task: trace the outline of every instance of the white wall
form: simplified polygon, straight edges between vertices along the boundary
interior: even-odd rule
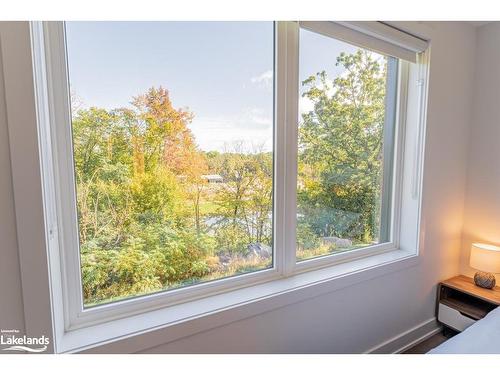
[[[459,266],[466,172],[468,130],[471,116],[471,95],[474,67],[475,31],[472,26],[454,22],[416,23],[404,22],[396,25],[432,40],[423,206],[422,210],[424,235],[420,251],[420,261],[417,266],[383,276],[323,295],[149,349],[144,352],[165,353],[177,352],[202,353],[264,352],[269,353],[356,353],[366,351],[432,319],[435,315],[436,284],[439,280],[458,274]],[[16,254],[15,222],[12,201],[11,176],[7,148],[5,120],[0,116],[0,227],[2,255],[0,282],[2,288],[0,326],[21,325],[23,314],[18,261]],[[134,340],[147,341],[147,336],[138,336]]]
[[[3,75],[3,67],[0,48],[0,329],[18,329],[20,332],[24,332],[24,324],[23,305],[19,261],[17,246],[16,226],[11,173],[10,154],[8,139],[8,135]]]
[[[471,243],[476,241],[496,244],[500,244],[500,159],[499,155],[500,141],[500,22],[493,22],[479,28],[477,32],[475,84],[473,94],[474,105],[472,122],[471,122],[465,210],[463,233],[463,248],[461,260],[461,269],[464,274],[472,275],[475,271],[468,266]]]

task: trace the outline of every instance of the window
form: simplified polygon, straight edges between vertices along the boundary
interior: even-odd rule
[[[319,256],[328,255],[389,242],[391,238],[390,227],[391,214],[392,166],[394,143],[398,59],[373,52],[306,29],[301,28],[299,40],[300,46],[299,69],[299,115],[297,201],[297,257],[299,261]]]
[[[64,321],[63,334],[132,315],[165,308],[178,308],[199,300],[198,314],[205,313],[202,299],[225,296],[240,290],[239,300],[261,298],[243,291],[266,282],[270,289],[263,288],[263,295],[296,288],[298,280],[309,285],[312,270],[319,269],[322,279],[336,265],[384,253],[391,259],[393,252],[415,255],[418,247],[427,65],[427,42],[379,22],[132,22],[52,22],[32,24],[45,210],[52,283],[60,287],[60,308]]]
[[[270,268],[273,264],[272,238],[273,196],[273,78],[274,43],[272,22],[136,22],[66,22],[66,39],[69,83],[71,90],[73,156],[75,173],[83,302],[86,307],[137,295],[160,291]]]

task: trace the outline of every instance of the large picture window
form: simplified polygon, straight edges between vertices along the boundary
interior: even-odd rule
[[[165,324],[271,296],[416,255],[418,250],[427,68],[427,42],[380,22],[57,22],[31,23],[46,234],[48,241],[52,290],[64,323],[60,335],[73,332],[64,350],[78,346],[86,329],[113,322],[129,333],[134,330],[118,318],[132,319],[135,314],[168,312],[139,322],[141,326]]]

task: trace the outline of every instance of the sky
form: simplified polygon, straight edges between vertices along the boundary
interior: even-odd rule
[[[70,88],[81,100],[83,107],[95,106],[110,109],[130,106],[133,97],[143,93],[152,86],[162,86],[169,90],[171,100],[175,108],[189,109],[194,115],[190,128],[201,150],[229,151],[235,142],[243,142],[247,148],[271,151],[273,141],[273,67],[274,55],[273,22],[66,22],[66,31]],[[354,46],[301,29],[300,36],[300,69],[299,77],[301,81],[320,70],[326,70],[331,79],[343,72],[335,66],[335,60],[340,52],[354,52]],[[299,105],[302,112],[311,109],[311,103],[302,98]]]

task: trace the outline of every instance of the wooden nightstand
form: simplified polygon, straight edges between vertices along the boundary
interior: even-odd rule
[[[462,275],[447,280],[440,283],[438,287],[438,302],[437,311],[438,321],[444,325],[456,331],[462,331],[466,328],[485,316],[492,310],[500,305],[500,288],[488,289],[481,288],[475,285],[473,279]]]

